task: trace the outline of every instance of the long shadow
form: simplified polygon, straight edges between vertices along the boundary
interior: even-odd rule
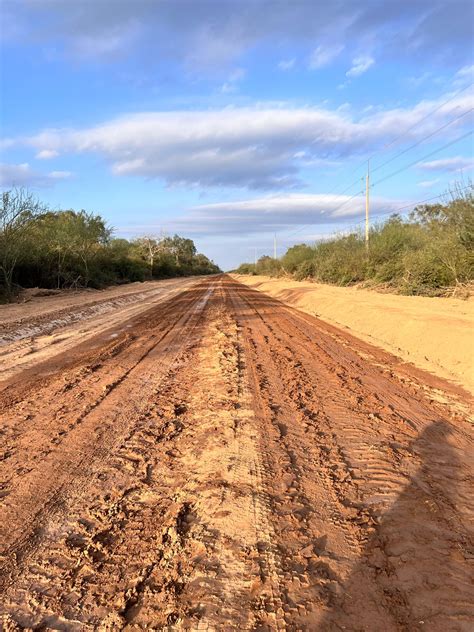
[[[389,632],[393,630],[443,632],[474,630],[474,611],[472,585],[472,569],[468,567],[469,555],[468,526],[462,521],[469,508],[469,488],[466,481],[467,455],[455,447],[454,429],[447,422],[437,421],[428,426],[409,447],[411,454],[421,460],[420,466],[407,486],[381,520],[375,531],[367,541],[362,556],[338,596],[334,598],[322,622],[309,628],[323,632],[344,630],[351,631]]]

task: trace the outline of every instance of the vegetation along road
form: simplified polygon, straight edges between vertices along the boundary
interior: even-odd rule
[[[81,305],[51,302],[52,310],[28,308],[19,322],[11,315],[2,322],[0,390],[0,611],[4,630],[278,630],[465,631],[473,629],[472,576],[473,543],[468,530],[472,515],[472,439],[468,417],[469,395],[458,388],[402,363],[397,358],[319,319],[296,310],[223,274],[116,288],[109,294]]]

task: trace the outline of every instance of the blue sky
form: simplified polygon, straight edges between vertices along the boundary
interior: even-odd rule
[[[359,225],[364,212],[363,180],[369,156],[372,170],[371,209],[374,221],[396,210],[409,211],[412,203],[440,195],[455,181],[467,182],[473,171],[473,45],[474,3],[462,0],[281,1],[277,0],[166,1],[152,0],[2,0],[1,112],[2,142],[0,186],[28,186],[54,208],[82,208],[102,214],[122,237],[176,232],[194,239],[199,249],[227,269],[258,254],[272,253],[274,232],[281,252],[290,244],[309,241]]]

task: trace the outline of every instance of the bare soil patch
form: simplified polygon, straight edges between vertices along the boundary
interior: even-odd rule
[[[293,309],[224,275],[203,280],[135,316],[132,329],[123,329],[116,338],[87,343],[71,358],[36,363],[34,380],[26,371],[0,389],[0,611],[4,629],[108,630],[365,630],[454,632],[472,629],[474,618],[472,599],[472,429],[465,412],[472,403],[464,391],[398,361],[395,357],[323,321]],[[432,396],[443,388],[443,399]]]
[[[385,349],[398,356],[402,361],[409,362],[438,376],[449,379],[474,393],[474,296],[465,300],[458,298],[434,298],[396,295],[357,288],[331,286],[309,282],[302,282],[264,277],[235,275],[235,278],[253,288],[275,297],[283,302],[349,331],[360,338]]]

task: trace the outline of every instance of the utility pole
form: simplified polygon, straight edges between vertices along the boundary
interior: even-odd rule
[[[369,249],[369,205],[370,199],[369,201],[370,178],[370,160],[368,160],[367,168],[366,183],[366,194],[365,217],[365,241],[366,251],[368,255]]]
[[[257,265],[257,249],[258,248],[254,247],[254,264]]]
[[[274,258],[276,261],[277,257],[277,241],[276,234],[274,234]]]

